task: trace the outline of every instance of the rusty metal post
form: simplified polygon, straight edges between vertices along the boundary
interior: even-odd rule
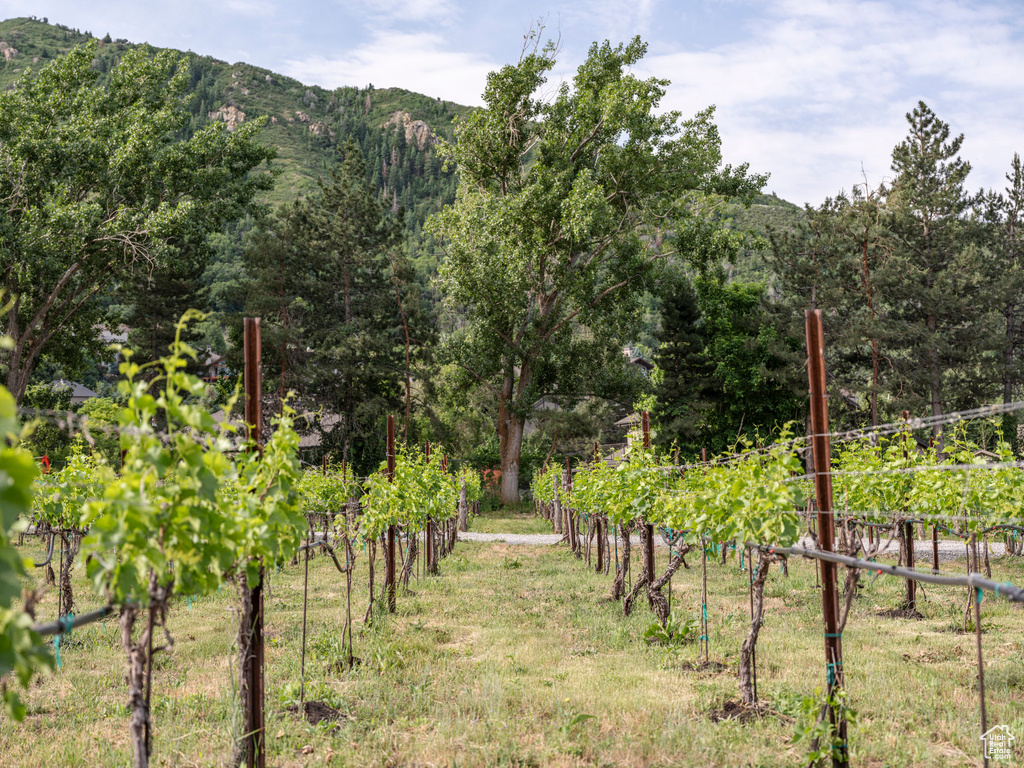
[[[644,563],[644,570],[646,571],[649,583],[653,582],[655,578],[654,533],[653,525],[645,522]],[[649,412],[643,410],[641,418],[643,448],[648,451],[651,447],[651,440]]]
[[[834,552],[834,534],[833,499],[830,469],[830,450],[828,412],[826,396],[826,373],[824,357],[824,342],[821,310],[805,310],[811,424],[817,515],[818,542],[821,551]],[[826,661],[827,695],[831,698],[834,691],[843,688],[842,645],[838,627],[839,616],[836,565],[822,560],[820,566]],[[847,729],[845,717],[839,717],[835,707],[830,707],[830,719],[843,746],[833,757],[833,766],[848,766]]]
[[[904,521],[903,526],[903,537],[905,552],[905,564],[908,569],[915,569],[914,536],[913,523]],[[904,604],[907,609],[916,610],[916,581],[912,579],[907,579],[905,585],[905,597]],[[905,423],[909,422],[909,411],[902,411],[902,417]],[[904,459],[908,458],[906,447],[904,447]]]
[[[566,457],[566,479],[565,490],[567,498],[567,502],[565,505],[565,515],[568,528],[570,550],[578,557],[580,556],[575,516],[572,511],[571,501],[572,483],[572,475],[570,461],[569,457]]]
[[[425,553],[426,561],[426,570],[428,574],[432,574],[436,573],[435,536],[435,524],[432,518],[427,520],[426,531]],[[425,455],[429,464],[431,452],[431,446],[430,442],[426,442],[425,447]]]
[[[597,560],[595,572],[602,573],[604,569],[604,540],[602,518],[595,512],[595,522],[597,541]],[[595,462],[600,462],[600,447],[599,443],[595,441],[594,446],[594,456]]]
[[[245,584],[243,571],[243,587],[246,604],[243,608],[243,624],[240,638],[242,662],[242,686],[244,742],[247,768],[266,768],[264,706],[263,567],[261,563],[259,581],[255,587],[250,588]],[[262,434],[261,334],[259,318],[244,318],[243,356],[244,362],[245,421],[250,450],[260,451]]]
[[[981,624],[980,606],[982,597],[981,590],[971,585],[970,590],[970,599],[973,604],[976,646],[980,717],[980,724],[983,742],[988,729],[985,699],[984,674],[984,667],[982,651]],[[973,531],[970,535],[969,547],[972,553],[975,573],[979,569],[976,545],[976,536]],[[989,762],[988,755],[984,752],[983,757],[984,768],[988,768]]]
[[[932,543],[933,565],[932,569],[933,573],[938,574],[940,569],[939,566],[939,546],[937,532],[937,526],[933,523],[932,530]]]
[[[387,533],[386,572],[385,576],[388,610],[392,613],[396,611],[396,570],[395,565],[396,535],[396,525],[388,525]],[[395,433],[394,416],[389,414],[387,422],[387,474],[389,482],[393,482],[395,471]]]

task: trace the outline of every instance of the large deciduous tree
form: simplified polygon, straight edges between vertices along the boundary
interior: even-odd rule
[[[440,273],[448,308],[459,318],[450,340],[451,358],[497,396],[502,502],[518,501],[519,465],[526,418],[539,393],[576,394],[566,389],[586,378],[562,373],[590,368],[596,375],[608,362],[621,361],[621,345],[636,325],[639,295],[651,285],[662,250],[655,229],[689,191],[700,190],[732,195],[750,195],[764,184],[764,177],[747,175],[747,166],[723,167],[719,137],[710,108],[683,122],[678,112],[656,112],[668,82],[657,78],[639,79],[628,70],[644,56],[647,46],[637,38],[625,45],[594,44],[570,84],[564,83],[548,103],[537,95],[555,61],[554,45],[539,48],[539,34],[517,62],[489,75],[483,97],[485,105],[456,129],[456,141],[442,147],[459,171],[458,201],[431,221],[447,252]]]
[[[170,51],[155,53],[145,48],[127,51],[101,87],[94,69],[95,44],[80,47],[0,95],[0,267],[5,295],[13,304],[4,317],[4,331],[14,343],[3,355],[7,386],[19,402],[41,353],[51,349],[71,358],[98,344],[94,325],[104,319],[98,296],[142,272],[167,266],[185,249],[194,257],[203,249],[205,235],[240,215],[251,205],[256,194],[273,186],[269,174],[252,172],[273,156],[273,151],[259,146],[255,138],[263,121],[249,121],[230,134],[221,123],[212,124],[183,141],[190,117],[186,101],[188,77],[182,58]]]

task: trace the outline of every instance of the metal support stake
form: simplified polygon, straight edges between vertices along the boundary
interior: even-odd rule
[[[648,584],[654,583],[655,575],[654,536],[653,524],[645,524],[644,561],[644,568],[647,574]],[[649,411],[643,411],[641,419],[643,446],[644,450],[650,450],[651,446],[651,439],[649,415]]]
[[[973,588],[974,616],[977,658],[978,677],[980,708],[980,721],[982,737],[987,733],[987,718],[985,700],[984,677],[984,669],[982,653],[982,646],[980,616],[980,605],[982,597],[981,589]],[[974,554],[975,570],[977,570],[977,556],[975,548],[976,537],[973,531],[970,536],[970,546]],[[983,753],[983,759],[985,768],[989,765],[987,754]]]
[[[259,571],[259,581],[255,587],[242,586],[246,593],[241,637],[243,666],[242,673],[243,725],[247,768],[266,768],[265,744],[264,699],[263,584],[264,570],[261,563]],[[245,419],[250,450],[261,451],[262,423],[261,338],[259,318],[244,318],[244,340],[243,344],[244,366]]]
[[[395,566],[396,528],[393,524],[387,527],[386,564],[386,572],[385,576],[388,610],[393,613],[396,611],[396,570]],[[395,435],[394,416],[389,414],[387,421],[387,474],[389,482],[394,482],[395,466]]]
[[[834,552],[834,520],[832,514],[832,486],[830,470],[830,450],[828,412],[826,397],[826,373],[824,357],[824,342],[821,310],[806,310],[805,314],[812,440],[817,510],[817,531],[819,547],[824,552]],[[827,697],[831,700],[835,691],[843,688],[842,645],[838,630],[839,615],[836,565],[823,560],[820,564],[826,662]],[[835,707],[830,707],[830,721],[835,728],[842,747],[833,756],[833,766],[849,766],[846,717],[839,717]]]

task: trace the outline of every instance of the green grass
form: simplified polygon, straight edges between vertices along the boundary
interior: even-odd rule
[[[484,533],[543,534],[552,532],[551,524],[535,514],[534,508],[531,503],[524,503],[510,507],[505,507],[494,501],[488,499],[481,503],[481,513],[472,521],[471,530]]]
[[[326,558],[311,560],[307,697],[327,702],[348,715],[337,731],[312,727],[283,710],[298,697],[302,566],[271,574],[267,599],[267,723],[271,766],[762,766],[801,765],[801,752],[789,743],[799,700],[824,684],[820,598],[810,562],[793,562],[788,580],[773,567],[766,590],[766,622],[758,648],[758,692],[780,714],[747,724],[710,722],[709,712],[738,697],[735,664],[747,623],[747,576],[732,562],[708,566],[712,657],[728,666],[719,673],[687,670],[698,654],[694,644],[674,650],[644,644],[641,636],[652,620],[645,604],[626,620],[619,604],[607,601],[611,577],[594,573],[560,547],[517,547],[503,544],[460,543],[437,577],[414,580],[411,594],[399,594],[398,613],[364,628],[366,562],[360,551],[353,614],[357,616],[355,650],[362,663],[350,672],[331,671],[340,654],[339,633],[344,611],[345,584]],[[949,631],[958,621],[964,590],[928,588],[923,621],[880,619],[877,613],[898,603],[903,583],[882,576],[857,598],[844,639],[847,684],[860,720],[849,735],[854,766],[980,766],[974,636]],[[26,697],[30,714],[22,725],[0,720],[0,766],[118,766],[130,764],[123,654],[115,621],[78,630],[62,643],[62,670],[36,679]],[[168,621],[175,648],[157,657],[153,681],[154,766],[220,765],[230,750],[235,718],[231,656],[236,628],[236,590],[227,587],[214,597],[176,604]],[[1024,615],[1003,600],[985,599],[983,619],[989,725],[1004,724],[1024,735]],[[673,607],[684,617],[698,616],[699,558],[689,558],[690,567],[673,579]],[[1024,582],[1024,561],[994,561],[996,579]],[[97,605],[80,573],[76,583],[80,611]],[[56,595],[51,589],[38,608],[40,619],[53,616]],[[963,562],[943,565],[962,572]]]

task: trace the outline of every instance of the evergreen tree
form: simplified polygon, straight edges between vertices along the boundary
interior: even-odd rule
[[[992,394],[992,379],[979,374],[993,369],[982,362],[993,349],[996,324],[975,227],[966,215],[974,202],[963,187],[971,165],[959,157],[964,135],[950,139],[950,129],[922,101],[907,117],[910,128],[907,138],[893,149],[892,170],[896,173],[888,197],[889,254],[878,273],[878,286],[891,310],[886,323],[888,343],[904,394],[926,404],[932,415],[939,416],[950,406],[956,408],[976,404]],[[941,427],[935,426],[934,433],[941,440]]]
[[[699,455],[701,447],[706,447],[706,418],[719,394],[713,380],[713,368],[706,355],[706,342],[696,295],[688,281],[682,280],[677,288],[663,299],[661,309],[661,326],[655,337],[659,344],[654,360],[658,373],[654,416],[658,425],[657,440],[662,445],[676,444],[686,455]]]
[[[834,403],[856,404],[861,396],[866,395],[871,424],[879,424],[879,394],[883,386],[882,355],[882,319],[887,311],[877,292],[877,271],[888,250],[890,233],[886,227],[883,190],[871,190],[865,185],[854,187],[852,196],[841,194],[826,200],[818,209],[807,205],[804,218],[793,231],[770,233],[771,244],[768,259],[774,268],[782,295],[778,306],[788,318],[788,333],[798,337],[803,333],[804,310],[822,308],[829,348],[830,385],[839,396]],[[834,408],[832,418],[844,416]]]
[[[420,318],[420,300],[409,284],[411,269],[399,255],[402,221],[365,181],[366,171],[359,149],[352,143],[345,145],[341,162],[332,172],[330,182],[321,181],[319,197],[307,210],[313,246],[321,254],[309,300],[318,322],[310,323],[306,338],[312,350],[308,386],[339,420],[338,425],[323,433],[323,439],[335,452],[362,467],[369,467],[380,455],[385,414],[401,409],[409,416],[413,368],[430,339],[432,324]],[[323,322],[323,318],[335,318],[335,322]]]
[[[312,288],[315,253],[309,241],[304,203],[298,202],[282,206],[248,237],[243,257],[246,271],[244,315],[261,317],[263,381],[267,388],[282,395],[291,389],[301,392],[305,374],[306,342],[303,332],[308,304],[306,297]],[[232,329],[236,350],[241,350],[241,325],[238,317]]]
[[[714,389],[708,391],[710,405],[703,418],[704,439],[711,453],[730,448],[741,436],[752,440],[768,435],[790,420],[803,420],[806,409],[806,377],[802,339],[777,326],[767,308],[768,302],[763,284],[755,283],[728,283],[709,274],[696,279],[695,286],[704,326],[705,346],[704,354],[713,372]]]
[[[1015,154],[1006,178],[1009,184],[1005,189],[1005,194],[990,192],[986,199],[986,219],[990,223],[986,245],[991,256],[993,294],[1002,317],[1001,344],[1001,380],[1003,403],[1015,401],[1021,375],[1021,353],[1024,348],[1024,165],[1019,154]],[[1003,434],[1017,449],[1017,417],[1014,412],[1003,416]]]
[[[413,368],[421,363],[431,340],[432,322],[422,320],[422,300],[409,284],[411,269],[397,254],[403,224],[366,182],[366,169],[357,146],[349,142],[328,181],[322,180],[314,197],[283,208],[251,238],[245,256],[248,275],[246,314],[264,317],[264,353],[266,385],[281,392],[293,389],[305,405],[322,408],[326,417],[315,424],[325,448],[361,471],[370,469],[381,455],[385,414],[400,411],[411,396]]]
[[[123,319],[129,328],[128,345],[135,353],[139,362],[152,361],[166,354],[175,337],[177,322],[188,309],[207,310],[209,292],[201,283],[207,260],[191,246],[181,250],[177,258],[155,266],[150,270],[139,270],[123,290],[127,295],[128,307]]]

